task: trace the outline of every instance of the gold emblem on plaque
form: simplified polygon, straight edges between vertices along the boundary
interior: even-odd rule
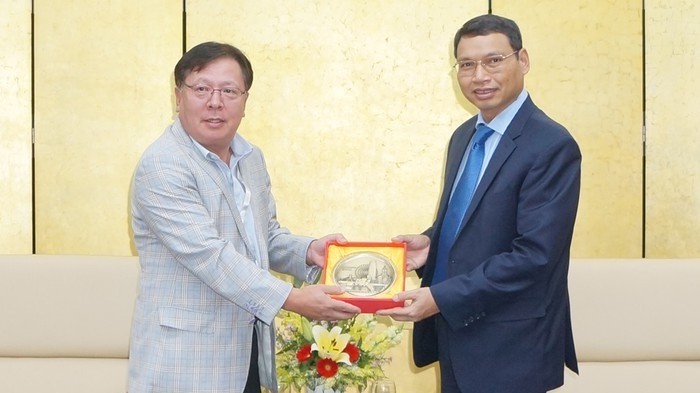
[[[362,251],[349,254],[337,262],[333,271],[333,277],[335,282],[343,287],[347,293],[357,296],[373,296],[384,292],[391,288],[395,281],[397,276],[395,268],[395,264],[384,255],[376,252],[368,251]]]

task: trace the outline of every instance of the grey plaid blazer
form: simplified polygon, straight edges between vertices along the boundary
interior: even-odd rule
[[[305,263],[306,252],[312,238],[292,235],[278,223],[269,177],[261,151],[257,147],[239,163],[242,180],[251,191],[251,208],[254,214],[257,239],[262,260],[256,261],[253,245],[244,236],[244,227],[234,199],[216,165],[202,157],[177,119],[145,152],[139,162],[133,178],[131,208],[133,233],[141,264],[139,291],[132,323],[129,369],[129,392],[181,392],[234,393],[243,391],[249,369],[252,329],[257,328],[260,352],[259,363],[262,384],[276,391],[274,355],[274,318],[291,290],[291,284],[272,275],[268,269],[291,275],[301,280],[312,281],[318,274],[318,268],[309,268]]]

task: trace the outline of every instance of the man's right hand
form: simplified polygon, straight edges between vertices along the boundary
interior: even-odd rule
[[[350,304],[339,300],[332,299],[329,295],[334,294],[340,294],[344,292],[341,287],[328,285],[312,285],[299,288],[293,288],[282,307],[283,309],[297,313],[306,317],[312,320],[326,320],[328,321],[348,319],[360,313],[360,309],[356,306]]]

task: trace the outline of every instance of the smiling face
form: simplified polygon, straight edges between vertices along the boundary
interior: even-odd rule
[[[229,156],[229,147],[244,116],[248,93],[234,99],[223,97],[218,89],[229,87],[245,91],[244,78],[239,63],[229,57],[222,57],[212,61],[200,69],[191,72],[185,77],[183,86],[175,89],[178,116],[186,132],[200,144],[226,161]],[[198,97],[193,90],[184,85],[192,86],[204,85],[217,90],[204,97]]]
[[[482,115],[487,122],[492,120],[518,97],[524,86],[524,76],[529,70],[529,59],[526,49],[521,49],[518,53],[509,57],[502,62],[497,70],[487,71],[480,63],[476,69],[474,75],[468,76],[458,75],[458,82],[463,95],[480,110]],[[499,55],[507,56],[514,51],[510,44],[507,36],[499,32],[486,35],[470,36],[462,36],[456,49],[457,61],[472,60],[480,60],[488,56]]]

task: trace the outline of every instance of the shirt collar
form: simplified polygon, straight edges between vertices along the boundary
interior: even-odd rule
[[[481,123],[486,124],[497,133],[503,135],[513,119],[527,98],[528,94],[527,90],[523,89],[514,102],[508,106],[489,123],[486,123],[483,118],[480,111],[477,117],[477,124]]]
[[[253,149],[250,143],[237,133],[236,132],[230,146],[233,153],[231,158],[230,167],[235,167],[240,160],[251,153]],[[203,157],[211,161],[214,160],[220,160],[220,157],[207,149],[191,137],[188,135],[196,148]]]

